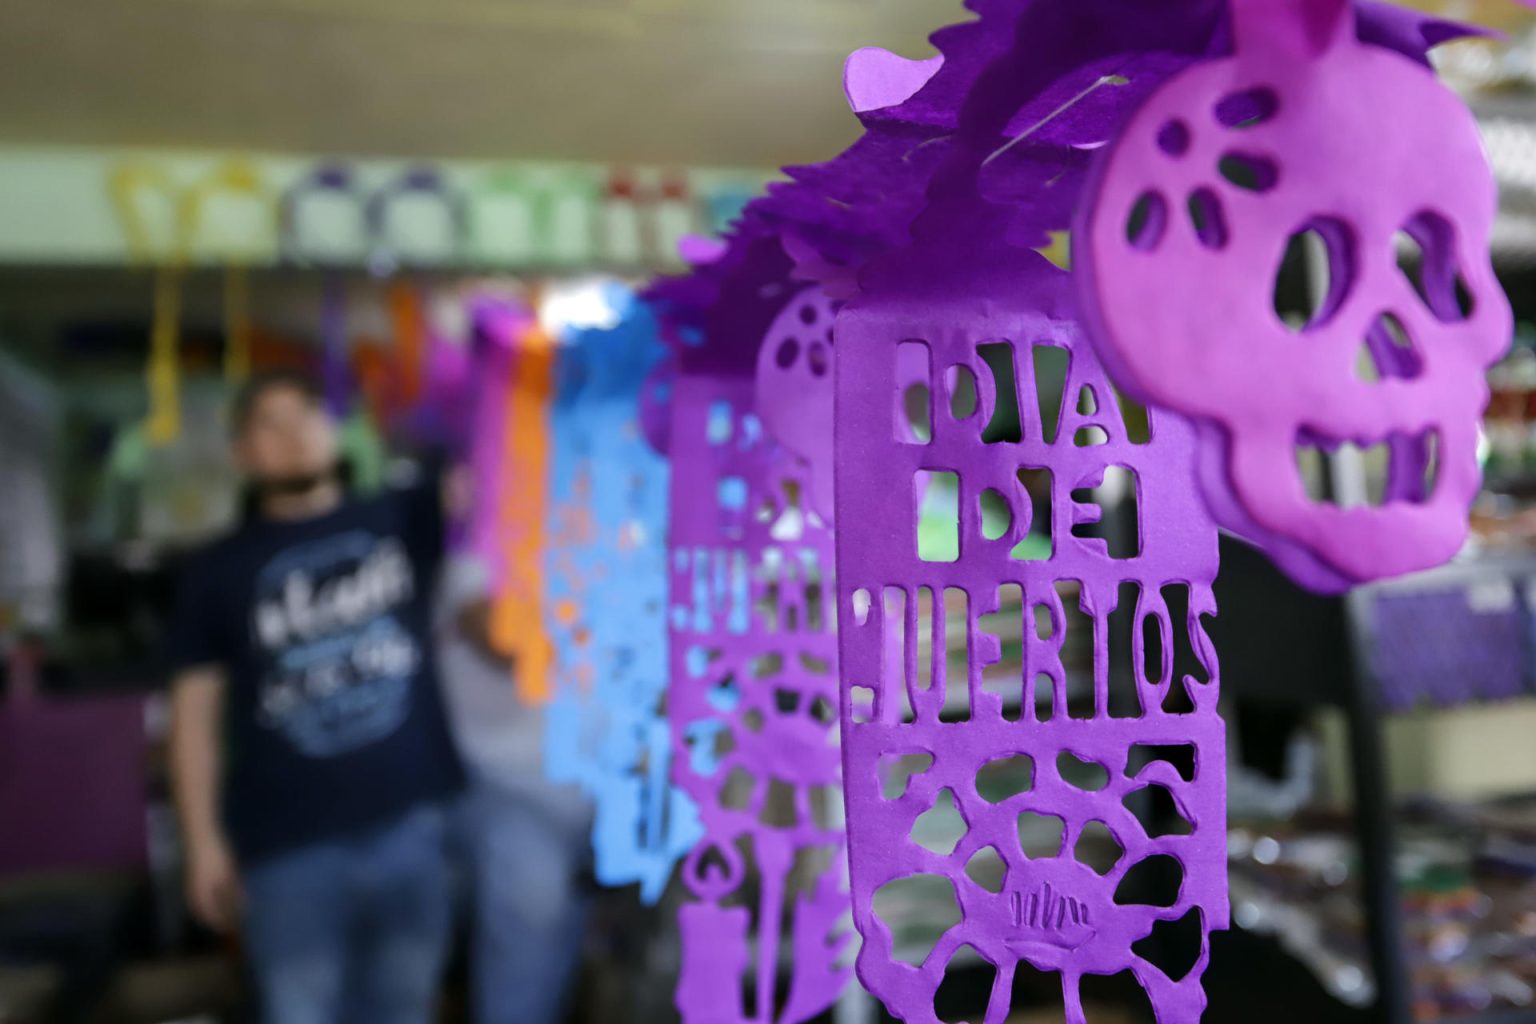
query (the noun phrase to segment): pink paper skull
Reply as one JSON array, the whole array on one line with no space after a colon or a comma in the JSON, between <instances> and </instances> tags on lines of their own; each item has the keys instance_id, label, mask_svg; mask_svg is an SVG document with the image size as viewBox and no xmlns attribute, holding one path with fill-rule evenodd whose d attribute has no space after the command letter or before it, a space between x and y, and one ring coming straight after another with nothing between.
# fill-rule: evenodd
<instances>
[{"instance_id":1,"label":"pink paper skull","mask_svg":"<svg viewBox=\"0 0 1536 1024\"><path fill-rule=\"evenodd\" d=\"M757 368L757 408L764 425L783 447L807 464L810 484L810 506L826 525L832 523L833 505L832 393L832 326L838 305L817 288L799 292L774 319L760 347Z\"/></svg>"},{"instance_id":2,"label":"pink paper skull","mask_svg":"<svg viewBox=\"0 0 1536 1024\"><path fill-rule=\"evenodd\" d=\"M1432 566L1452 557L1466 536L1466 511L1478 489L1477 423L1487 398L1484 372L1510 342L1512 315L1487 256L1497 194L1472 115L1429 71L1398 54L1358 42L1346 0L1234 0L1235 55L1194 68L1169 82L1132 119L1102 159L1077 236L1085 312L1105 362L1127 391L1200 421L1208 454L1201 478L1206 501L1224 525L1263 544L1297 580L1323 591ZM1392 462L1381 506L1340 508L1309 499L1295 461L1302 445L1330 450L1344 443L1387 447ZM1309 324L1293 330L1274 312L1274 278L1293 237L1308 231L1327 249L1331 286ZM1400 268L1396 251L1404 235L1423 253L1416 274Z\"/></svg>"}]
</instances>

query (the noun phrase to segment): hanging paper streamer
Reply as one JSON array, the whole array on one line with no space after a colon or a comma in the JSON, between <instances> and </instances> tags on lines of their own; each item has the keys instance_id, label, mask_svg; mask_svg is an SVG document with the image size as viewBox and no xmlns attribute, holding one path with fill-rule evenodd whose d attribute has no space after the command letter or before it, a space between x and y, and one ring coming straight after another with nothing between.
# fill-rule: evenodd
<instances>
[{"instance_id":1,"label":"hanging paper streamer","mask_svg":"<svg viewBox=\"0 0 1536 1024\"><path fill-rule=\"evenodd\" d=\"M589 377L597 356L588 350L594 332L572 332L562 339L556 370L555 392L550 414L551 460L548 506L549 514L545 604L549 635L554 651L554 695L546 710L545 765L547 776L555 783L583 783L586 790L603 742L595 716L586 714L598 677L591 633L596 617L588 605L588 590L599 592L599 580L607 575L606 567L593 555L598 542L592 495L593 473L601 471L592 458L597 425L590 421L595 412L589 389Z\"/></svg>"},{"instance_id":2,"label":"hanging paper streamer","mask_svg":"<svg viewBox=\"0 0 1536 1024\"><path fill-rule=\"evenodd\" d=\"M327 409L340 423L340 445L354 490L370 494L383 486L387 451L379 428L395 394L390 363L382 352L364 345L349 351L346 278L340 266L355 250L365 235L364 203L350 170L342 164L325 164L291 185L280 200L280 218L283 258L293 265L323 267L320 321L320 373ZM320 220L325 230L317 230L312 220Z\"/></svg>"},{"instance_id":3,"label":"hanging paper streamer","mask_svg":"<svg viewBox=\"0 0 1536 1024\"><path fill-rule=\"evenodd\" d=\"M349 211L360 235L366 222L363 199L348 168L338 163L321 166L289 187L280 204L284 260L300 265L335 262L344 257L346 252L320 246L304 236L303 210L307 200L340 199ZM352 409L352 384L348 367L344 279L339 269L332 268L326 272L324 284L321 337L322 344L321 371L327 406L333 416L345 418Z\"/></svg>"},{"instance_id":4,"label":"hanging paper streamer","mask_svg":"<svg viewBox=\"0 0 1536 1024\"><path fill-rule=\"evenodd\" d=\"M175 255L175 224L178 189L169 172L160 164L133 162L114 168L109 181L109 191L125 233L129 252L135 261L167 261ZM172 227L157 243L154 226L156 206L169 211Z\"/></svg>"},{"instance_id":5,"label":"hanging paper streamer","mask_svg":"<svg viewBox=\"0 0 1536 1024\"><path fill-rule=\"evenodd\" d=\"M325 275L322 298L321 345L321 376L327 407L333 416L342 417L362 410L353 407L354 389L349 366L345 281L340 271L330 270Z\"/></svg>"},{"instance_id":6,"label":"hanging paper streamer","mask_svg":"<svg viewBox=\"0 0 1536 1024\"><path fill-rule=\"evenodd\" d=\"M145 423L145 437L149 444L159 446L171 444L180 435L181 423L180 389L181 373L179 358L182 273L180 265L162 265L155 270L150 340L145 379L149 410Z\"/></svg>"},{"instance_id":7,"label":"hanging paper streamer","mask_svg":"<svg viewBox=\"0 0 1536 1024\"><path fill-rule=\"evenodd\" d=\"M169 241L169 251L155 244L149 213L143 208L144 202L156 200L176 211L178 207L174 182L162 167L146 164L130 164L115 170L109 186L135 258L159 261L154 274L150 337L144 375L148 412L144 425L147 442L158 446L172 442L180 432L179 365L179 330L181 283L181 247L175 233Z\"/></svg>"},{"instance_id":8,"label":"hanging paper streamer","mask_svg":"<svg viewBox=\"0 0 1536 1024\"><path fill-rule=\"evenodd\" d=\"M638 418L643 437L653 452L666 457L670 452L672 394L677 375L677 359L673 356L656 365L642 382L638 399Z\"/></svg>"},{"instance_id":9,"label":"hanging paper streamer","mask_svg":"<svg viewBox=\"0 0 1536 1024\"><path fill-rule=\"evenodd\" d=\"M513 347L521 326L533 313L507 299L481 295L470 301L472 359L477 369L469 399L471 428L468 464L472 482L473 502L450 540L484 565L490 593L501 591L503 551L498 541L504 479L501 471L505 462L507 382L512 378Z\"/></svg>"},{"instance_id":10,"label":"hanging paper streamer","mask_svg":"<svg viewBox=\"0 0 1536 1024\"><path fill-rule=\"evenodd\" d=\"M168 445L176 440L181 430L180 382L181 376L179 357L180 340L181 280L181 267L168 265L156 269L154 283L154 293L149 351L145 374L149 411L145 424L146 438L151 445Z\"/></svg>"},{"instance_id":11,"label":"hanging paper streamer","mask_svg":"<svg viewBox=\"0 0 1536 1024\"><path fill-rule=\"evenodd\" d=\"M454 454L467 451L470 425L469 412L472 403L467 399L473 386L474 367L471 348L446 334L436 322L429 324L425 391L424 400L416 411L413 431L417 437L431 440Z\"/></svg>"},{"instance_id":12,"label":"hanging paper streamer","mask_svg":"<svg viewBox=\"0 0 1536 1024\"><path fill-rule=\"evenodd\" d=\"M1069 280L1037 254L995 251L968 269L973 294L1014 295L990 309L922 287L939 263L880 280L838 320L838 514L845 527L838 566L845 693L843 732L855 917L864 940L858 966L863 983L903 1021L935 1022L934 997L950 963L976 956L997 968L986 1024L1005 1020L1016 974L1059 971L1069 1023L1081 1024L1080 977L1132 971L1164 1021L1194 1021L1205 1004L1199 980L1210 953L1204 935L1226 925L1223 727L1216 711L1215 657L1198 619L1214 611L1215 532L1193 492L1193 432L1171 417L1155 416L1151 442L1133 440L1095 357L1072 322ZM923 950L901 949L876 908L926 884L939 888L960 922ZM920 347L928 369L929 440L910 444L890 429L894 410L906 409L896 363L903 344ZM941 478L957 490L952 549L935 555L918 534L920 488ZM1174 980L1134 950L1162 922L1179 922L1200 936L1188 971ZM1098 528L1113 485L1132 495L1141 520L1125 527L1135 546ZM1092 631L1092 671L1072 680L1062 654L1069 626ZM1049 351L1067 364L1065 390L1043 411L1035 369ZM987 672L1002 656L995 632L1022 635L1021 669L1001 679ZM1178 819L1167 833L1149 830L1151 803L1167 793ZM1147 873L1176 875L1167 898L1144 904ZM1041 561L1019 561L1031 533L1044 533L1052 554ZM1175 650L1193 651L1197 674L1175 679ZM982 436L998 420L1018 425L1013 436L989 445ZM984 504L1005 508L1000 524L983 520ZM998 386L996 366L1007 366L1017 387Z\"/></svg>"},{"instance_id":13,"label":"hanging paper streamer","mask_svg":"<svg viewBox=\"0 0 1536 1024\"><path fill-rule=\"evenodd\" d=\"M788 1024L811 1019L835 1002L849 975L839 960L849 941L836 742L836 643L831 611L832 534L808 505L809 479L793 454L766 435L754 408L756 347L765 337L749 303L728 289L707 333L703 352L684 353L682 371L673 386L670 682L669 703L678 783L696 800L706 835L686 859L682 875L691 900L678 911L683 955L676 1002L685 1023L710 1024L733 1021ZM794 952L787 992L777 985L782 942ZM742 283L778 283L749 264ZM755 290L758 300L786 294L781 287Z\"/></svg>"},{"instance_id":14,"label":"hanging paper streamer","mask_svg":"<svg viewBox=\"0 0 1536 1024\"><path fill-rule=\"evenodd\" d=\"M504 390L500 403L501 460L496 470L493 537L489 542L496 552L493 574L497 586L492 609L491 640L498 650L513 660L519 698L527 702L541 704L549 699L551 650L543 616L544 580L542 560L545 541L549 461L549 405L552 397L555 345L531 314L505 307L483 316L484 327L501 337L510 350L508 373L499 383Z\"/></svg>"},{"instance_id":15,"label":"hanging paper streamer","mask_svg":"<svg viewBox=\"0 0 1536 1024\"><path fill-rule=\"evenodd\" d=\"M345 284L338 272L333 271L326 273L321 300L321 371L327 406L333 416L345 417L352 406L352 390L347 362L347 321Z\"/></svg>"},{"instance_id":16,"label":"hanging paper streamer","mask_svg":"<svg viewBox=\"0 0 1536 1024\"><path fill-rule=\"evenodd\" d=\"M250 375L252 358L249 273L247 268L234 263L226 267L224 279L224 320L225 342L224 376L227 382L236 386Z\"/></svg>"},{"instance_id":17,"label":"hanging paper streamer","mask_svg":"<svg viewBox=\"0 0 1536 1024\"><path fill-rule=\"evenodd\" d=\"M1038 253L1070 216L1085 148L1101 141L1132 84L1173 61L1166 53L1143 65L1128 56L1137 26L1100 27L1082 5L1042 3L1021 11L1015 39L1054 46L1053 61L1004 57L975 86L960 117L964 135L929 188L930 206L914 227L915 246L877 261L860 276L861 293L837 319L836 445L839 611L844 686L842 712L850 858L861 980L900 1020L937 1024L936 996L948 970L989 963L995 978L982 1024L1002 1024L1030 976L1057 974L1068 1024L1082 1024L1081 977L1130 973L1163 1022L1198 1020L1211 931L1227 927L1224 747L1215 658L1199 617L1215 612L1216 531L1193 491L1193 430L1173 417L1155 414L1149 434L1137 432L1077 327L1070 278ZM898 936L886 914L925 891L956 924L936 936ZM1182 39L1165 29L1143 35L1145 45L1197 52L1210 33L1197 27ZM1169 929L1183 936L1188 953L1176 967L1147 950ZM1001 638L1020 637L1018 666L1003 667ZM1067 645L1087 647L1090 664L1079 669ZM905 380L910 362L922 367L923 387ZM1109 509L1129 510L1133 521L1117 525Z\"/></svg>"},{"instance_id":18,"label":"hanging paper streamer","mask_svg":"<svg viewBox=\"0 0 1536 1024\"><path fill-rule=\"evenodd\" d=\"M1466 540L1468 509L1480 487L1477 426L1487 398L1485 373L1512 339L1511 314L1488 255L1497 194L1473 116L1428 70L1356 38L1354 12L1346 0L1233 0L1235 52L1179 75L1139 111L1105 157L1081 231L1085 301L1097 339L1116 378L1141 398L1187 414L1202 423L1202 489L1223 525L1259 543L1300 583L1324 591L1440 564ZM1333 453L1345 444L1381 448L1389 464L1384 492L1373 507L1342 507L1308 497L1296 455L1307 448ZM1275 312L1275 282L1290 243L1309 236L1327 267L1326 290L1306 324L1289 325Z\"/></svg>"},{"instance_id":19,"label":"hanging paper streamer","mask_svg":"<svg viewBox=\"0 0 1536 1024\"><path fill-rule=\"evenodd\" d=\"M427 343L427 329L425 306L420 292L415 286L397 280L387 290L387 303L394 328L395 379L397 387L397 397L402 407L407 408L420 401L424 390Z\"/></svg>"},{"instance_id":20,"label":"hanging paper streamer","mask_svg":"<svg viewBox=\"0 0 1536 1024\"><path fill-rule=\"evenodd\" d=\"M388 302L395 329L395 403L387 410L387 421L414 433L417 439L453 444L460 440L466 427L462 405L454 399L468 365L465 351L456 348L432 328L421 290L399 281L389 291ZM366 206L371 268L377 275L387 273L404 263L453 259L464 252L468 229L468 215L464 199L435 168L410 168L370 197ZM394 225L398 203L410 197L425 198L440 207L445 227L444 250L413 254L401 250Z\"/></svg>"},{"instance_id":21,"label":"hanging paper streamer","mask_svg":"<svg viewBox=\"0 0 1536 1024\"><path fill-rule=\"evenodd\" d=\"M693 801L672 783L670 732L662 710L668 671L665 645L667 496L668 464L648 443L642 427L641 391L656 399L655 365L664 353L652 315L627 292L615 285L609 298L621 316L616 327L576 332L561 349L553 423L547 615L557 661L555 694L547 709L546 766L551 781L578 783L596 802L593 838L596 877L608 887L639 883L643 902L659 900L678 860L702 835Z\"/></svg>"},{"instance_id":22,"label":"hanging paper streamer","mask_svg":"<svg viewBox=\"0 0 1536 1024\"><path fill-rule=\"evenodd\" d=\"M391 432L417 445L430 445L456 454L466 449L468 443L473 367L469 348L447 336L431 315L422 289L399 281L389 288L388 303L395 330L395 371L393 375L400 408L390 415Z\"/></svg>"},{"instance_id":23,"label":"hanging paper streamer","mask_svg":"<svg viewBox=\"0 0 1536 1024\"><path fill-rule=\"evenodd\" d=\"M165 271L157 282L156 309L151 348L151 411L147 432L152 443L168 443L180 433L178 350L179 346L180 281L176 277L190 254L205 217L207 206L217 196L239 196L264 209L269 198L257 168L243 161L230 161L221 164L180 194L177 210L176 254L173 267ZM251 359L251 335L248 270L239 258L232 258L226 267L224 284L225 378L234 384L249 375Z\"/></svg>"},{"instance_id":24,"label":"hanging paper streamer","mask_svg":"<svg viewBox=\"0 0 1536 1024\"><path fill-rule=\"evenodd\" d=\"M149 409L145 424L145 439L154 446L174 443L181 431L180 313L183 274L203 227L208 205L216 198L234 196L263 209L268 201L265 186L253 164L232 160L218 164L189 185L180 188L163 166L135 163L116 169L109 184L135 259L156 260L152 318L145 381ZM229 257L225 281L226 375L236 382L249 372L250 333L247 274L239 259L246 254L237 245L225 254ZM169 213L168 231L162 231L157 245L155 205Z\"/></svg>"},{"instance_id":25,"label":"hanging paper streamer","mask_svg":"<svg viewBox=\"0 0 1536 1024\"><path fill-rule=\"evenodd\" d=\"M867 132L850 150L826 164L797 168L746 209L723 252L649 291L662 309L716 308L760 240L780 237L797 274L854 303L837 320L836 471L844 690L843 723L855 918L865 941L859 975L902 1020L936 1023L935 994L947 969L976 958L998 974L982 1024L1002 1024L1014 985L1033 973L1058 974L1069 1022L1081 1024L1081 978L1129 971L1165 1024L1199 1019L1210 932L1226 926L1223 732L1216 710L1216 661L1200 617L1214 613L1215 527L1197 492L1196 428L1162 409L1145 415L1114 392L1079 325L1075 283L1038 253L1060 253L1098 152L1136 107L1182 70L1230 45L1224 0L1152 6L1127 0L974 0L977 19L935 34L943 59L927 66L867 55L850 63L848 90ZM722 963L747 963L746 924L713 906L700 915L718 959L685 960L678 1005L700 1012L739 995ZM911 881L946 892L958 924L920 950L899 949L879 905ZM1360 38L1424 64L1426 48L1463 30L1386 4L1360 6ZM674 489L717 516L713 478L682 486L683 467L705 457L684 438L681 396L673 425ZM703 875L691 860L685 876L696 893L712 882L716 898L738 884L741 858L706 841L699 854L722 865ZM726 566L700 575L720 617L741 604L742 576ZM1019 632L1020 667L1000 676L998 631ZM679 383L720 380L706 344ZM1072 673L1067 644L1087 647L1087 671ZM674 551L673 577L692 569L689 551ZM716 734L701 726L692 733L695 751ZM1183 959L1161 956L1171 941L1186 946ZM730 709L739 682L717 693ZM700 804L712 835L711 803Z\"/></svg>"}]
</instances>

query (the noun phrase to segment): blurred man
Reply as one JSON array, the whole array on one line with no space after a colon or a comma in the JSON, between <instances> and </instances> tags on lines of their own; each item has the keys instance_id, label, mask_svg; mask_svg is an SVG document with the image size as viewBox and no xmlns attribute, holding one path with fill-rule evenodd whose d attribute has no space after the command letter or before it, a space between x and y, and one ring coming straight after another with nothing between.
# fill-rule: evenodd
<instances>
[{"instance_id":1,"label":"blurred man","mask_svg":"<svg viewBox=\"0 0 1536 1024\"><path fill-rule=\"evenodd\" d=\"M280 373L257 378L237 398L233 419L233 456L250 484L250 517L234 532L202 552L185 574L173 633L172 772L187 854L187 896L194 915L217 931L240 929L266 1024L424 1024L433 1018L440 972L452 928L448 806L461 785L461 770L448 733L435 679L430 598L443 547L444 515L437 481L363 500L348 499L339 477L336 431L314 383L300 374Z\"/></svg>"}]
</instances>

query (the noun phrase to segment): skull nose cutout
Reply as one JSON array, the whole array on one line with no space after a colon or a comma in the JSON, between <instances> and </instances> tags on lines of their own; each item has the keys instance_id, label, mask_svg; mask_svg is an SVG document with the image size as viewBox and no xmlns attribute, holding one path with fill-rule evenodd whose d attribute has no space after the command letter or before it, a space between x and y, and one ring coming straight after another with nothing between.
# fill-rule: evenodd
<instances>
[{"instance_id":1,"label":"skull nose cutout","mask_svg":"<svg viewBox=\"0 0 1536 1024\"><path fill-rule=\"evenodd\" d=\"M1402 320L1394 314L1384 313L1371 325L1357 358L1356 375L1368 383L1390 380L1415 380L1423 373L1424 362Z\"/></svg>"}]
</instances>

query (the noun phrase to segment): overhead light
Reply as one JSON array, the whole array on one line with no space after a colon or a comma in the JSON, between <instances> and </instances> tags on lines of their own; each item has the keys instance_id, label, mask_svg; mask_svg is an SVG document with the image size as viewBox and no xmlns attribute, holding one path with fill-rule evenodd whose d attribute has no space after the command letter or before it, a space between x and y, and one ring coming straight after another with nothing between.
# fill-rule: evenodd
<instances>
[{"instance_id":1,"label":"overhead light","mask_svg":"<svg viewBox=\"0 0 1536 1024\"><path fill-rule=\"evenodd\" d=\"M548 333L559 339L572 330L610 329L620 322L630 294L625 287L608 278L596 277L581 279L551 286L544 295L539 310L541 324Z\"/></svg>"}]
</instances>

